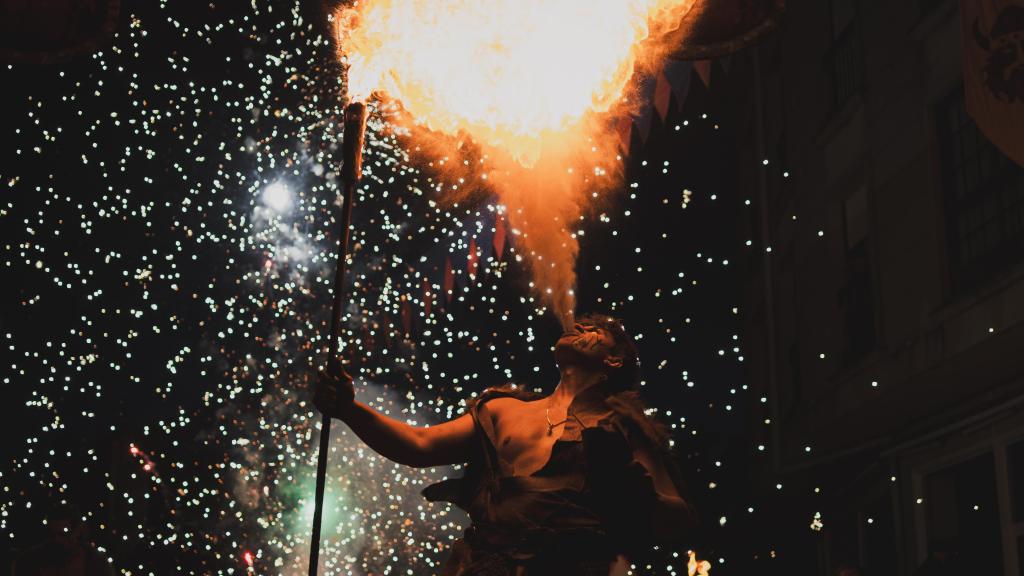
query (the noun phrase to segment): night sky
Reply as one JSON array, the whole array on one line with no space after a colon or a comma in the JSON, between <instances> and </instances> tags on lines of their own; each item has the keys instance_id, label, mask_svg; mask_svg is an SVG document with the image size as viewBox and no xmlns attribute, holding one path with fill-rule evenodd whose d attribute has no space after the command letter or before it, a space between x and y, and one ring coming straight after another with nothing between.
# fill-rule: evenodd
<instances>
[{"instance_id":1,"label":"night sky","mask_svg":"<svg viewBox=\"0 0 1024 576\"><path fill-rule=\"evenodd\" d=\"M312 374L324 361L322 336L329 316L337 234L341 126L341 70L319 6L160 2L125 9L114 41L99 52L58 65L4 65L0 222L0 340L6 438L2 445L0 532L9 556L42 540L47 516L57 503L71 503L87 520L91 539L124 574L305 574L319 419L310 403ZM675 448L703 523L692 545L720 574L770 543L729 537L761 508L742 484L758 449L747 440L756 400L744 386L740 270L757 262L739 231L749 207L732 178L735 139L713 96L695 75L685 104L675 100L664 122L655 112L648 140L635 131L623 188L588 211L581 223L577 310L619 315L638 340L644 376L643 394L656 416L673 428ZM455 417L467 397L508 381L550 392L558 380L550 349L562 328L531 295L512 231L499 255L494 240L502 209L485 185L457 206L444 201L443 190L454 184L435 169L446 159L415 150L388 105L374 105L369 122L364 177L356 199L345 342L360 401L421 426ZM419 497L422 487L458 470L404 468L378 457L335 423L322 548L325 573L434 574L468 520L462 512ZM672 550L638 573L685 573L686 550ZM480 253L475 277L470 278L470 243ZM449 261L454 285L452 298L442 292ZM813 510L798 510L800 521L810 524Z\"/></svg>"}]
</instances>

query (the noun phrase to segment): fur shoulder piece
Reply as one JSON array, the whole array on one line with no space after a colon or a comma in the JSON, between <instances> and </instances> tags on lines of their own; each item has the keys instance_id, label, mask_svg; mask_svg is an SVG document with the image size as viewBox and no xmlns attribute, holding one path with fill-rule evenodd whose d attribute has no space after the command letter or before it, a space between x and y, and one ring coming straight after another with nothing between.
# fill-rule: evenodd
<instances>
[{"instance_id":1,"label":"fur shoulder piece","mask_svg":"<svg viewBox=\"0 0 1024 576\"><path fill-rule=\"evenodd\" d=\"M646 407L636 391L619 392L608 397L605 402L616 414L626 420L631 426L636 428L655 446L668 453L670 435L665 425L645 413Z\"/></svg>"},{"instance_id":2,"label":"fur shoulder piece","mask_svg":"<svg viewBox=\"0 0 1024 576\"><path fill-rule=\"evenodd\" d=\"M505 397L510 397L525 401L531 401L541 398L543 395L529 390L523 386L511 383L487 388L475 398L471 398L466 401L467 411L471 410L476 406L481 403L494 398Z\"/></svg>"}]
</instances>

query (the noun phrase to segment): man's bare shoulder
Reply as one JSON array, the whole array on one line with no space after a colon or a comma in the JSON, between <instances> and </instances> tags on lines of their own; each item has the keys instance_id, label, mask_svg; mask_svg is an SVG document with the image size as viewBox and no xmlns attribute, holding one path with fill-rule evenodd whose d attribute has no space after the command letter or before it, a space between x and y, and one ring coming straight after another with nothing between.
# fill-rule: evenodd
<instances>
[{"instance_id":1,"label":"man's bare shoulder","mask_svg":"<svg viewBox=\"0 0 1024 576\"><path fill-rule=\"evenodd\" d=\"M547 397L539 393L531 391L521 386L508 384L487 388L473 403L480 408L495 411L502 411L531 403Z\"/></svg>"},{"instance_id":2,"label":"man's bare shoulder","mask_svg":"<svg viewBox=\"0 0 1024 576\"><path fill-rule=\"evenodd\" d=\"M496 416L518 412L544 399L544 397L531 399L524 399L511 396L498 396L500 397L490 398L481 404L481 408Z\"/></svg>"}]
</instances>

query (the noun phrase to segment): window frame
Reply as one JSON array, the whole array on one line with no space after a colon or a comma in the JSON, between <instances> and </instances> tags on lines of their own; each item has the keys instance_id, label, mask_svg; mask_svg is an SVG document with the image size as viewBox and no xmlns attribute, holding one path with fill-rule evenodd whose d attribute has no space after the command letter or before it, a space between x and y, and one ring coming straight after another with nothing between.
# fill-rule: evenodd
<instances>
[{"instance_id":1,"label":"window frame","mask_svg":"<svg viewBox=\"0 0 1024 576\"><path fill-rule=\"evenodd\" d=\"M1024 260L1024 222L1014 231L1007 231L1007 221L1012 217L1007 207L1014 208L1024 213L1024 190L1015 193L1014 178L1021 180L1019 186L1024 187L1024 169L1012 162L987 138L967 112L963 84L959 84L937 102L934 111L935 132L941 200L945 230L944 242L951 295L955 298L995 279L1003 272ZM975 241L982 245L981 254L964 256L963 250L970 252ZM979 213L982 220L964 225L960 220L977 218ZM954 113L959 119L955 130L949 127ZM991 222L996 230L994 240L988 237ZM970 131L970 138L965 138L965 131ZM990 241L995 243L986 248ZM985 217L986 210L991 216Z\"/></svg>"},{"instance_id":2,"label":"window frame","mask_svg":"<svg viewBox=\"0 0 1024 576\"><path fill-rule=\"evenodd\" d=\"M907 504L912 511L910 521L913 528L913 541L915 555L909 568L919 565L927 557L928 528L927 507L916 503L918 499L926 498L926 478L931 474L965 462L985 453L992 453L996 486L996 494L1002 543L1004 576L1018 576L1024 568L1024 559L1018 549L1018 539L1024 536L1024 522L1013 523L1010 496L1009 470L1007 463L1007 447L1024 441L1024 427L1018 427L1011 430L994 434L988 438L955 448L933 446L935 455L925 460L914 457L915 462L910 464L910 500Z\"/></svg>"},{"instance_id":3,"label":"window frame","mask_svg":"<svg viewBox=\"0 0 1024 576\"><path fill-rule=\"evenodd\" d=\"M831 97L829 118L833 117L847 105L853 97L864 90L866 80L864 50L861 31L861 9L859 0L847 0L853 3L853 17L842 30L835 30L835 5L838 0L829 0L827 4L828 8L828 24L830 32L830 43L824 57L823 65L829 84L829 92ZM847 75L840 75L840 71L847 71ZM845 68L839 64L846 64Z\"/></svg>"}]
</instances>

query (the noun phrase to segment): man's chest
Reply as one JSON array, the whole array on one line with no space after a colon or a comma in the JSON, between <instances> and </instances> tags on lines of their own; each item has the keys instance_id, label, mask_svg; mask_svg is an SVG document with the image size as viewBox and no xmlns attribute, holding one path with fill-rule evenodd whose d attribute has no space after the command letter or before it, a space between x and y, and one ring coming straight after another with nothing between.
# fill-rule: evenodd
<instances>
[{"instance_id":1,"label":"man's chest","mask_svg":"<svg viewBox=\"0 0 1024 576\"><path fill-rule=\"evenodd\" d=\"M503 471L506 475L528 476L540 469L547 461L557 437L554 429L550 429L545 418L545 411L540 402L508 402L490 406L494 435L494 447L503 464L507 469ZM562 427L557 427L560 432Z\"/></svg>"},{"instance_id":2,"label":"man's chest","mask_svg":"<svg viewBox=\"0 0 1024 576\"><path fill-rule=\"evenodd\" d=\"M594 426L601 414L583 414L575 415L568 413L566 407L547 407L545 401L524 402L514 400L489 407L494 432L495 448L506 469L506 475L528 476L543 468L550 459L556 441L580 441L583 427Z\"/></svg>"}]
</instances>

